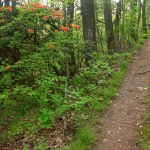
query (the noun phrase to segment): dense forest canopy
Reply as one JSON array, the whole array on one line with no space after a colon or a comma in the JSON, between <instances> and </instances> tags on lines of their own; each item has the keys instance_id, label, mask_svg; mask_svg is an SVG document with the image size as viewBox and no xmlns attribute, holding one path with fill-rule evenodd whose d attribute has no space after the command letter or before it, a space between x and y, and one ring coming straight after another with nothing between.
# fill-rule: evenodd
<instances>
[{"instance_id":1,"label":"dense forest canopy","mask_svg":"<svg viewBox=\"0 0 150 150\"><path fill-rule=\"evenodd\" d=\"M128 51L142 43L144 39L149 36L150 28L150 1L146 0L57 0L32 0L0 0L0 115L0 123L7 126L6 133L0 133L0 144L4 145L5 141L9 141L19 135L26 133L35 133L43 129L48 129L58 120L70 112L83 109L94 103L100 102L102 106L107 105L109 97L114 96L115 91L113 83L109 80L112 78L118 79L118 83L123 73L121 67L127 67L127 62L130 58L130 54ZM106 90L110 87L111 83L111 92ZM14 127L19 125L18 130ZM32 126L31 131L29 128Z\"/></svg>"}]
</instances>

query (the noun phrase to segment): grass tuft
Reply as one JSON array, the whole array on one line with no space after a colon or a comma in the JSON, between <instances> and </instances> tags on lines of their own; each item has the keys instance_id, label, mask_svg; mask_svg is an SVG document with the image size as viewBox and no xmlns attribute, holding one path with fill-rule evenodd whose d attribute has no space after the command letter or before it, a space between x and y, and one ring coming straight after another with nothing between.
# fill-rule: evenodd
<instances>
[{"instance_id":1,"label":"grass tuft","mask_svg":"<svg viewBox=\"0 0 150 150\"><path fill-rule=\"evenodd\" d=\"M88 127L84 128L83 128L78 131L76 135L76 140L72 143L69 145L70 146L63 149L64 150L85 150L90 148L88 147L92 146L90 145L96 141L95 135L94 135L92 130Z\"/></svg>"}]
</instances>

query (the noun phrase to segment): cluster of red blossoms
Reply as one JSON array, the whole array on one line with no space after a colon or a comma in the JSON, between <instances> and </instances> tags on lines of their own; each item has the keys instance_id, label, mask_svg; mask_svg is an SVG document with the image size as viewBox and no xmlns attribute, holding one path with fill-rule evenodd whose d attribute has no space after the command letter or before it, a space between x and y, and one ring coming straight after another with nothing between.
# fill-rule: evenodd
<instances>
[{"instance_id":1,"label":"cluster of red blossoms","mask_svg":"<svg viewBox=\"0 0 150 150\"><path fill-rule=\"evenodd\" d=\"M41 9L45 8L45 6L41 4L37 3L33 3L29 5L36 8L41 8Z\"/></svg>"},{"instance_id":2,"label":"cluster of red blossoms","mask_svg":"<svg viewBox=\"0 0 150 150\"><path fill-rule=\"evenodd\" d=\"M73 24L70 24L71 27L76 29L80 29L80 26L72 23Z\"/></svg>"},{"instance_id":3,"label":"cluster of red blossoms","mask_svg":"<svg viewBox=\"0 0 150 150\"><path fill-rule=\"evenodd\" d=\"M43 9L46 8L44 5L37 3L32 3L28 5L30 6L28 7L24 6L20 6L20 8L26 9L30 10L34 12L36 9L37 8ZM22 11L23 11L23 10L22 9Z\"/></svg>"},{"instance_id":4,"label":"cluster of red blossoms","mask_svg":"<svg viewBox=\"0 0 150 150\"><path fill-rule=\"evenodd\" d=\"M8 71L12 68L9 66L5 66L5 70Z\"/></svg>"},{"instance_id":5,"label":"cluster of red blossoms","mask_svg":"<svg viewBox=\"0 0 150 150\"><path fill-rule=\"evenodd\" d=\"M69 27L66 27L62 25L60 27L60 31L61 29L64 33L65 32L69 30Z\"/></svg>"},{"instance_id":6,"label":"cluster of red blossoms","mask_svg":"<svg viewBox=\"0 0 150 150\"><path fill-rule=\"evenodd\" d=\"M9 10L7 11L12 12L12 7L10 6L6 8Z\"/></svg>"},{"instance_id":7,"label":"cluster of red blossoms","mask_svg":"<svg viewBox=\"0 0 150 150\"><path fill-rule=\"evenodd\" d=\"M55 8L50 8L50 14L52 15L48 16L46 13L44 16L41 16L42 19L46 21L47 19L51 17L51 19L57 19L57 18L61 20L62 20L64 19L63 14L61 10L55 10ZM36 12L37 8L41 8L42 9L47 8L43 5L38 3L32 3L31 5L30 3L28 8L24 6L20 7L22 8L25 8L26 10L26 8L34 12L35 10ZM60 31L66 32L70 30L70 28L79 29L80 29L80 26L72 23L71 25L70 23L70 27L67 27L63 25L62 24L59 28ZM31 34L35 33L34 29L30 28L29 28L25 31L27 31L27 33ZM53 49L54 47L54 46L51 42L48 46L49 49ZM58 30L53 30L53 32L58 32Z\"/></svg>"},{"instance_id":8,"label":"cluster of red blossoms","mask_svg":"<svg viewBox=\"0 0 150 150\"><path fill-rule=\"evenodd\" d=\"M26 32L30 33L34 33L34 30L30 28L26 30L28 31Z\"/></svg>"},{"instance_id":9,"label":"cluster of red blossoms","mask_svg":"<svg viewBox=\"0 0 150 150\"><path fill-rule=\"evenodd\" d=\"M51 14L51 18L53 19L60 18L58 19L63 20L64 19L63 14L61 10L56 10L53 8L50 9Z\"/></svg>"},{"instance_id":10,"label":"cluster of red blossoms","mask_svg":"<svg viewBox=\"0 0 150 150\"><path fill-rule=\"evenodd\" d=\"M68 27L64 27L66 26L61 25L60 28L61 31L66 32L71 28ZM73 28L78 29L80 29L80 26L75 24L73 24L69 25ZM51 49L53 48L53 44L51 42L49 45L50 50ZM54 30L54 32L57 32L57 30Z\"/></svg>"},{"instance_id":11,"label":"cluster of red blossoms","mask_svg":"<svg viewBox=\"0 0 150 150\"><path fill-rule=\"evenodd\" d=\"M2 65L6 71L8 71L12 68L11 67L5 64Z\"/></svg>"},{"instance_id":12,"label":"cluster of red blossoms","mask_svg":"<svg viewBox=\"0 0 150 150\"><path fill-rule=\"evenodd\" d=\"M35 8L33 7L29 9L34 12L35 10Z\"/></svg>"},{"instance_id":13,"label":"cluster of red blossoms","mask_svg":"<svg viewBox=\"0 0 150 150\"><path fill-rule=\"evenodd\" d=\"M53 48L53 44L51 42L49 45L50 50L51 49Z\"/></svg>"},{"instance_id":14,"label":"cluster of red blossoms","mask_svg":"<svg viewBox=\"0 0 150 150\"><path fill-rule=\"evenodd\" d=\"M12 10L12 6L8 6L7 8L8 12L10 12L11 14ZM0 11L2 11L6 8L4 6L0 8Z\"/></svg>"},{"instance_id":15,"label":"cluster of red blossoms","mask_svg":"<svg viewBox=\"0 0 150 150\"><path fill-rule=\"evenodd\" d=\"M43 16L43 18L42 16L43 20L47 20L48 18L48 16Z\"/></svg>"},{"instance_id":16,"label":"cluster of red blossoms","mask_svg":"<svg viewBox=\"0 0 150 150\"><path fill-rule=\"evenodd\" d=\"M64 33L65 32L69 30L69 27L66 27L62 25L61 27L60 25L60 31L61 29ZM75 24L70 24L71 27L76 29L80 29L80 26Z\"/></svg>"}]
</instances>

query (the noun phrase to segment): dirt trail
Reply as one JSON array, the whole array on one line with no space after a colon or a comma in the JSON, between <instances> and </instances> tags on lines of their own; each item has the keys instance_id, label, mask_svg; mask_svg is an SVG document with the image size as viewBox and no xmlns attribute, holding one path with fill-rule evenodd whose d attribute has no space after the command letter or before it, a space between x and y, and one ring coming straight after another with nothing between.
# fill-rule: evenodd
<instances>
[{"instance_id":1,"label":"dirt trail","mask_svg":"<svg viewBox=\"0 0 150 150\"><path fill-rule=\"evenodd\" d=\"M139 135L139 130L141 123L142 123L144 114L148 111L148 109L144 103L146 100L147 91L148 85L150 81L150 41L146 41L142 49L135 55L133 63L130 65L129 70L124 80L120 90L119 95L113 103L111 107L109 109L104 115L102 119L101 130L102 128L102 140L93 147L92 150L140 150L140 149L137 144L136 145Z\"/></svg>"}]
</instances>

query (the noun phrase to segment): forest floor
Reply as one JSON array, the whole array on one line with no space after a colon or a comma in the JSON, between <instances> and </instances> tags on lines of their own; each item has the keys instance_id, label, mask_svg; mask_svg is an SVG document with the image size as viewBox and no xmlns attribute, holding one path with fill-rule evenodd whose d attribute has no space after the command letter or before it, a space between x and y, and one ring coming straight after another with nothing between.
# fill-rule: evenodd
<instances>
[{"instance_id":1,"label":"forest floor","mask_svg":"<svg viewBox=\"0 0 150 150\"><path fill-rule=\"evenodd\" d=\"M100 127L96 127L101 129L102 136L100 133L101 140L95 144L92 150L139 150L140 148L137 143L139 137L141 133L139 132L139 128L141 128L144 120L144 114L148 111L148 107L144 104L147 100L147 92L150 80L150 41L146 41L142 49L139 51L137 53L134 57L133 63L130 65L119 92L118 96L111 106L106 112L102 118L101 124L96 126Z\"/></svg>"}]
</instances>

